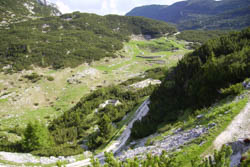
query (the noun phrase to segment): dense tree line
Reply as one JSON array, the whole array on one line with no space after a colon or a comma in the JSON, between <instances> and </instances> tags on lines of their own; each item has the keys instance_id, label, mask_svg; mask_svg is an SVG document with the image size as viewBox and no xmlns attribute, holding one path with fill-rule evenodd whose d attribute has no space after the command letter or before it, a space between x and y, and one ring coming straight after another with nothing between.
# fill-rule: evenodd
<instances>
[{"instance_id":1,"label":"dense tree line","mask_svg":"<svg viewBox=\"0 0 250 167\"><path fill-rule=\"evenodd\" d=\"M113 57L117 56L117 51L123 48L123 42L128 41L131 34L139 34L150 35L153 37L158 37L167 34L171 34L175 32L176 28L166 23L140 17L129 17L112 15L102 16L91 14L75 12L71 14L66 14L59 17L48 17L25 22L18 23L10 25L9 29L1 29L0 32L1 39L0 44L0 68L10 65L9 71L16 71L30 68L32 64L37 66L46 67L51 66L55 68L74 67L85 62L91 62L106 57Z\"/></svg>"},{"instance_id":2,"label":"dense tree line","mask_svg":"<svg viewBox=\"0 0 250 167\"><path fill-rule=\"evenodd\" d=\"M229 31L215 30L185 30L187 31L182 31L180 34L176 35L177 39L182 40L189 41L187 42L192 42L192 44L190 44L192 48L195 48L200 46L209 40L217 38L220 36L224 35Z\"/></svg>"},{"instance_id":3,"label":"dense tree line","mask_svg":"<svg viewBox=\"0 0 250 167\"><path fill-rule=\"evenodd\" d=\"M225 29L223 30L241 29L250 26L249 22L250 12L249 0L225 0L221 1L207 0L190 0L186 1L182 0L173 4L169 6L165 5L150 5L138 7L135 8L125 15L130 16L142 16L175 24L179 30L197 30L199 29L212 30Z\"/></svg>"},{"instance_id":4,"label":"dense tree line","mask_svg":"<svg viewBox=\"0 0 250 167\"><path fill-rule=\"evenodd\" d=\"M154 132L159 124L164 121L167 122L175 121L179 116L183 114L183 109L191 108L192 109L198 109L210 105L216 101L228 95L228 92L236 92L242 90L242 85L231 87L231 89L237 89L232 91L228 90L224 92L225 88L230 88L231 85L244 81L244 79L250 76L250 27L240 32L235 32L217 39L209 41L191 53L186 55L180 62L179 60L177 67L169 70L164 81L161 85L158 90L154 91L150 99L151 99L150 111L148 115L140 121L136 122L133 128L132 135L136 138L146 136Z\"/></svg>"}]
</instances>

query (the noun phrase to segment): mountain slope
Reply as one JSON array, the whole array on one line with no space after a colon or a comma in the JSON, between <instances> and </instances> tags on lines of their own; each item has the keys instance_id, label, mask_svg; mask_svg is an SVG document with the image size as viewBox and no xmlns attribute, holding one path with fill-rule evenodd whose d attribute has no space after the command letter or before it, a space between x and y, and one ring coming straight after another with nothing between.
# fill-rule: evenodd
<instances>
[{"instance_id":1,"label":"mountain slope","mask_svg":"<svg viewBox=\"0 0 250 167\"><path fill-rule=\"evenodd\" d=\"M76 12L76 13L63 15L59 17L52 17L42 18L31 21L23 22L11 25L8 29L2 29L0 32L1 37L0 46L0 68L7 67L8 70L13 71L25 69L29 68L31 64L44 67L52 66L53 68L74 67L85 62L89 62L106 57L115 57L117 51L123 48L123 42L129 40L129 36L133 34L138 34L149 35L153 37L158 37L167 34L172 34L176 32L176 28L166 23L145 18L139 17L130 17L110 15L104 17L93 14L83 14Z\"/></svg>"},{"instance_id":2,"label":"mountain slope","mask_svg":"<svg viewBox=\"0 0 250 167\"><path fill-rule=\"evenodd\" d=\"M0 26L8 25L10 23L24 21L28 19L39 17L56 16L61 14L59 10L56 8L54 4L45 4L43 3L39 0L1 0L0 3Z\"/></svg>"},{"instance_id":3,"label":"mountain slope","mask_svg":"<svg viewBox=\"0 0 250 167\"><path fill-rule=\"evenodd\" d=\"M219 29L217 28L224 29L238 29L249 26L250 22L250 0L225 0L221 1L207 0L190 0L178 2L170 6L158 5L154 5L138 7L126 14L128 16L142 16L158 20L160 20L177 24L180 30L189 29Z\"/></svg>"},{"instance_id":4,"label":"mountain slope","mask_svg":"<svg viewBox=\"0 0 250 167\"><path fill-rule=\"evenodd\" d=\"M226 36L222 36L221 38L209 41L193 52L187 55L180 61L176 67L169 71L159 89L154 92L151 97L151 103L149 115L134 126L134 137L140 137L149 135L156 130L160 122L170 122L175 121L182 115L194 114L190 111L194 109L200 109L208 106L222 98L231 94L236 94L242 90L243 88L242 84L235 84L243 81L246 78L250 76L250 50L249 46L250 40L250 28L248 28L239 33L232 33Z\"/></svg>"}]
</instances>

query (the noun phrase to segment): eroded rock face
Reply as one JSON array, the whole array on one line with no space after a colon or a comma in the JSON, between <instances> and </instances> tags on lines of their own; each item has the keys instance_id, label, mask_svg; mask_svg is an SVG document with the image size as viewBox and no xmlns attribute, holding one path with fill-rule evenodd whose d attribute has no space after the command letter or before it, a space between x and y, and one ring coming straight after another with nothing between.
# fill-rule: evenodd
<instances>
[{"instance_id":1,"label":"eroded rock face","mask_svg":"<svg viewBox=\"0 0 250 167\"><path fill-rule=\"evenodd\" d=\"M231 157L231 162L230 166L233 167L238 166L240 164L242 156L242 154L246 153L249 149L250 151L250 143L245 141L248 141L245 139L246 140L242 139L238 139L240 140L227 144L230 145L232 147L233 153Z\"/></svg>"},{"instance_id":2,"label":"eroded rock face","mask_svg":"<svg viewBox=\"0 0 250 167\"><path fill-rule=\"evenodd\" d=\"M250 89L250 80L249 82L247 81L243 82L242 84L245 89Z\"/></svg>"}]
</instances>

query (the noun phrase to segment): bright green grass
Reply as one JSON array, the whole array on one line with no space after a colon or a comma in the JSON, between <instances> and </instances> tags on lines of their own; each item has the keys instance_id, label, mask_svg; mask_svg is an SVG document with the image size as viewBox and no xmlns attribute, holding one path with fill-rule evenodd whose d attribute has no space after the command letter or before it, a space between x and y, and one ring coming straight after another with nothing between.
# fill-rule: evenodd
<instances>
[{"instance_id":1,"label":"bright green grass","mask_svg":"<svg viewBox=\"0 0 250 167\"><path fill-rule=\"evenodd\" d=\"M8 102L8 101L7 97L6 99L0 99L0 104Z\"/></svg>"}]
</instances>

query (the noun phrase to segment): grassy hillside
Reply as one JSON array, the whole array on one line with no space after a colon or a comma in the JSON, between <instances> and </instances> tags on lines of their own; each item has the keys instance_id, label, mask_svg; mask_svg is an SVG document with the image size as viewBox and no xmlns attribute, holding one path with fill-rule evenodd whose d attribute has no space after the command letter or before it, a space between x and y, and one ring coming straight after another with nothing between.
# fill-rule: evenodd
<instances>
[{"instance_id":1,"label":"grassy hillside","mask_svg":"<svg viewBox=\"0 0 250 167\"><path fill-rule=\"evenodd\" d=\"M249 26L249 15L250 17L249 8L249 0L225 0L221 1L207 0L189 0L187 1L181 1L169 6L161 5L153 5L138 7L132 10L125 15L130 16L142 16L158 20L160 20L176 24L179 30L202 29L241 29L245 27Z\"/></svg>"},{"instance_id":2,"label":"grassy hillside","mask_svg":"<svg viewBox=\"0 0 250 167\"><path fill-rule=\"evenodd\" d=\"M157 125L162 122L171 122L176 120L180 116L184 114L192 114L186 110L189 109L195 109L210 105L214 102L230 94L234 94L241 91L243 87L241 84L230 86L236 83L241 82L250 75L250 65L249 60L250 50L249 45L250 41L249 37L250 31L250 27L238 33L232 33L229 35L223 36L218 39L211 40L183 58L176 67L168 71L165 80L161 85L159 89L155 91L151 97L151 103L149 115L134 126L134 137L140 137L148 135L155 131L157 129Z\"/></svg>"},{"instance_id":3,"label":"grassy hillside","mask_svg":"<svg viewBox=\"0 0 250 167\"><path fill-rule=\"evenodd\" d=\"M176 28L163 22L162 22L140 17L127 17L111 15L107 16L100 16L93 14L82 14L77 12L72 14L63 15L59 17L50 17L38 19L31 21L14 24L10 25L10 29L4 29L0 30L1 39L0 44L0 68L6 67L6 71L10 72L19 70L28 69L33 65L43 67L52 67L56 69L68 67L75 67L85 62L91 62L106 57L117 57L116 51L123 49L123 42L128 41L131 34L138 34L149 35L152 37L158 37L176 32Z\"/></svg>"}]
</instances>

